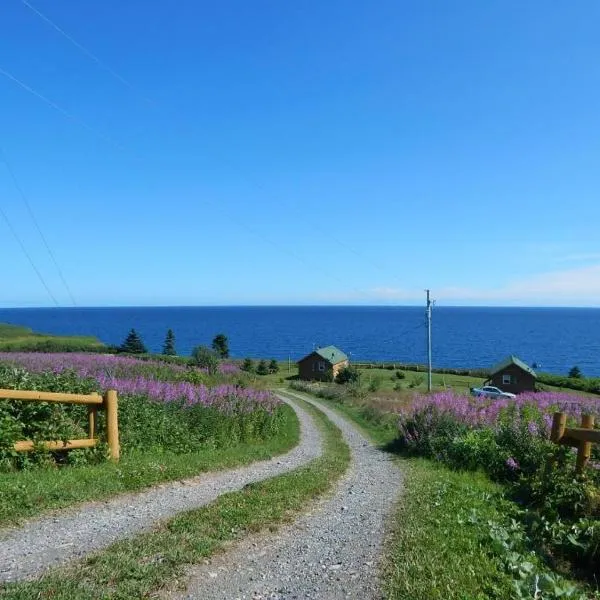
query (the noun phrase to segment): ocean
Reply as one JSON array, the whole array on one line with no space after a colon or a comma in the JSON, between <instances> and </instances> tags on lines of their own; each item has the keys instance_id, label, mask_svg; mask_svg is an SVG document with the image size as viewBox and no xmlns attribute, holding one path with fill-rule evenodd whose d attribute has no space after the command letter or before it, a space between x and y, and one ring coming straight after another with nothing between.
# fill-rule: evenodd
<instances>
[{"instance_id":1,"label":"ocean","mask_svg":"<svg viewBox=\"0 0 600 600\"><path fill-rule=\"evenodd\" d=\"M167 328L174 329L178 354L189 354L194 345L209 344L216 333L228 335L232 357L257 357L297 360L317 346L333 344L345 351L355 361L392 361L418 363L426 363L425 309L420 307L308 307L160 307L0 309L0 321L27 326L36 331L55 334L91 334L108 344L120 344L131 327L136 328L151 351L160 352ZM568 308L521 308L435 307L433 313L433 363L435 367L460 368L488 368L509 354L517 355L529 364L537 363L541 371L564 373L577 364L586 376L600 376L600 309Z\"/></svg>"}]
</instances>

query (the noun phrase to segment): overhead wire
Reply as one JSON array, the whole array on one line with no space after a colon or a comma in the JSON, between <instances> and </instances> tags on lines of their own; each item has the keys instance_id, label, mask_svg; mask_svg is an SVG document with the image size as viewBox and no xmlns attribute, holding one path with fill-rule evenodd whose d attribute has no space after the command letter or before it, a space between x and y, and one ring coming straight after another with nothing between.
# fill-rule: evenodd
<instances>
[{"instance_id":1,"label":"overhead wire","mask_svg":"<svg viewBox=\"0 0 600 600\"><path fill-rule=\"evenodd\" d=\"M27 0L21 0L22 4L28 8L49 25L100 67L106 71L116 79L131 90L137 93L148 103L155 104L152 100L146 97L130 82L78 41L63 29L56 23Z\"/></svg>"},{"instance_id":2,"label":"overhead wire","mask_svg":"<svg viewBox=\"0 0 600 600\"><path fill-rule=\"evenodd\" d=\"M29 263L51 299L56 306L60 306L59 302L51 290L43 276L37 267L16 230L13 226L7 214L0 205L0 214L5 222L9 230L15 239Z\"/></svg>"},{"instance_id":3,"label":"overhead wire","mask_svg":"<svg viewBox=\"0 0 600 600\"><path fill-rule=\"evenodd\" d=\"M29 93L41 100L49 106L60 113L67 118L75 122L103 140L117 147L122 148L121 144L112 138L97 130L79 117L65 109L36 90L0 66L0 74L10 80Z\"/></svg>"},{"instance_id":4,"label":"overhead wire","mask_svg":"<svg viewBox=\"0 0 600 600\"><path fill-rule=\"evenodd\" d=\"M58 263L55 255L50 246L49 242L44 234L27 196L19 182L13 169L7 158L5 150L0 147L0 159L4 164L20 197L39 236L48 254L71 301L74 306L78 306L71 289L67 282L62 270Z\"/></svg>"},{"instance_id":5,"label":"overhead wire","mask_svg":"<svg viewBox=\"0 0 600 600\"><path fill-rule=\"evenodd\" d=\"M118 73L51 19L27 0L20 0L22 4L50 26L100 67L108 72L122 84L142 97L151 104L156 105L154 101L146 97L130 82ZM321 226L317 223L311 223L311 226L327 235L327 239L333 242L379 270L388 274L388 270L379 263L374 261ZM54 103L36 92L0 68L0 72L20 85L61 112L66 116L79 122L89 130L98 135L95 130L67 111L59 107ZM232 167L240 173L249 182L261 192L268 193L265 186L236 166L229 159L222 157ZM288 250L283 250L304 263L306 262L297 255ZM329 276L346 285L341 279L328 272ZM352 288L361 294L370 295L366 291ZM250 230L243 222L237 221L238 225ZM261 236L273 245L277 245L265 236ZM255 230L251 230L254 235L260 235ZM322 273L326 270L317 267ZM316 268L311 263L311 268ZM101 134L103 138L108 137ZM121 148L121 144L116 144Z\"/></svg>"}]
</instances>

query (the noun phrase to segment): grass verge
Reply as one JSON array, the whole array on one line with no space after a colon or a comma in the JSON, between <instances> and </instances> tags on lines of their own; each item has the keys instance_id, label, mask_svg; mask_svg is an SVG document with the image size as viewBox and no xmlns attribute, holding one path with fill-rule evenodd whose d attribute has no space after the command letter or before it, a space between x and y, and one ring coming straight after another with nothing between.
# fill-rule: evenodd
<instances>
[{"instance_id":1,"label":"grass verge","mask_svg":"<svg viewBox=\"0 0 600 600\"><path fill-rule=\"evenodd\" d=\"M499 557L493 554L489 523L501 523L505 521L506 501L502 499L502 490L482 475L456 472L422 459L402 460L405 477L405 492L395 517L396 524L395 531L389 543L386 570L386 598L391 599L434 600L463 600L506 599L515 597L512 577L507 574Z\"/></svg>"},{"instance_id":2,"label":"grass verge","mask_svg":"<svg viewBox=\"0 0 600 600\"><path fill-rule=\"evenodd\" d=\"M106 462L94 465L71 466L52 469L39 469L9 473L0 473L0 526L17 523L22 519L48 510L66 507L83 501L100 500L121 493L136 491L157 483L191 477L205 471L229 468L268 458L286 452L298 444L300 432L297 414L288 406L283 406L284 417L279 433L265 442L245 443L222 449L202 448L192 454L159 453L135 454L122 458L119 463Z\"/></svg>"},{"instance_id":3,"label":"grass verge","mask_svg":"<svg viewBox=\"0 0 600 600\"><path fill-rule=\"evenodd\" d=\"M181 514L149 533L139 535L117 543L105 550L69 567L54 570L37 581L6 585L0 589L0 597L4 600L27 600L34 598L58 600L121 599L149 597L175 579L184 576L185 566L195 563L219 550L226 543L242 537L247 533L278 525L289 520L293 514L304 509L310 500L326 492L348 467L351 452L342 437L340 430L320 411L305 403L323 434L323 455L308 464L289 473L247 486L241 491L227 494L208 506Z\"/></svg>"}]
</instances>

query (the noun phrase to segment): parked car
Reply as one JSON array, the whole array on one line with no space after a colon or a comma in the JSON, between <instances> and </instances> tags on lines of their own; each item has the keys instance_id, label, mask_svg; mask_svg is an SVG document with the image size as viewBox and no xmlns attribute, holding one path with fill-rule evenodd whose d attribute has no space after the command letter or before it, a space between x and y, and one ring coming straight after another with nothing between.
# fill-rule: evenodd
<instances>
[{"instance_id":1,"label":"parked car","mask_svg":"<svg viewBox=\"0 0 600 600\"><path fill-rule=\"evenodd\" d=\"M514 398L517 396L515 394L503 391L496 387L492 386L484 386L480 388L471 388L470 390L472 395L476 397L491 398L491 399L502 398Z\"/></svg>"}]
</instances>

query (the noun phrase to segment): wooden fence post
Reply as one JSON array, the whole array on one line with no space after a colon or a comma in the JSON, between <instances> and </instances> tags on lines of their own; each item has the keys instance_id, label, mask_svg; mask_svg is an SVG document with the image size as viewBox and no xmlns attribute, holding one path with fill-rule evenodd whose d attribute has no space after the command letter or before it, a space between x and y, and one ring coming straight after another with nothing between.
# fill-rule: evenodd
<instances>
[{"instance_id":1,"label":"wooden fence post","mask_svg":"<svg viewBox=\"0 0 600 600\"><path fill-rule=\"evenodd\" d=\"M89 433L88 435L89 439L96 439L97 423L97 412L98 408L97 405L88 405L88 425ZM96 393L91 395L100 397L100 395Z\"/></svg>"},{"instance_id":2,"label":"wooden fence post","mask_svg":"<svg viewBox=\"0 0 600 600\"><path fill-rule=\"evenodd\" d=\"M117 392L114 390L107 390L104 396L104 406L106 413L106 424L107 442L109 449L110 458L115 461L119 461L120 449L119 442L118 419L118 401Z\"/></svg>"},{"instance_id":3,"label":"wooden fence post","mask_svg":"<svg viewBox=\"0 0 600 600\"><path fill-rule=\"evenodd\" d=\"M553 443L559 443L565 432L567 416L565 413L557 412L553 414L553 420L550 438Z\"/></svg>"},{"instance_id":4,"label":"wooden fence post","mask_svg":"<svg viewBox=\"0 0 600 600\"><path fill-rule=\"evenodd\" d=\"M592 447L592 443L588 441L580 441L578 446L577 461L577 472L581 473L585 468L591 456ZM582 415L582 420L581 427L584 429L594 429L594 416L590 415Z\"/></svg>"}]
</instances>

